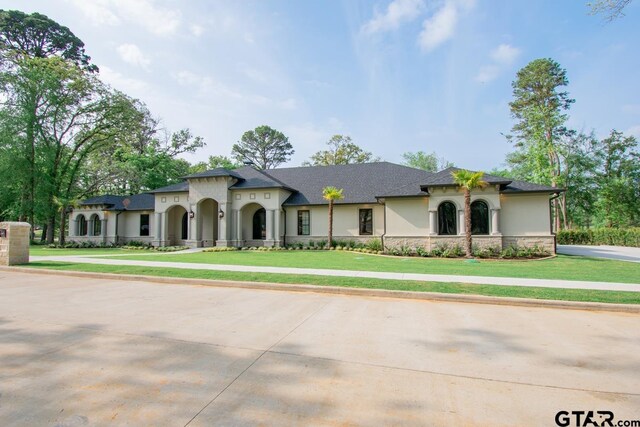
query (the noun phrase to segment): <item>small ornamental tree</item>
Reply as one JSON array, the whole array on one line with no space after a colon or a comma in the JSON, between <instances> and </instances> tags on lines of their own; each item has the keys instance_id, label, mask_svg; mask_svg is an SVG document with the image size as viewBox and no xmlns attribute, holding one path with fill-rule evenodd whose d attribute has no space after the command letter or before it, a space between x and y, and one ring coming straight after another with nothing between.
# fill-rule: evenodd
<instances>
[{"instance_id":1,"label":"small ornamental tree","mask_svg":"<svg viewBox=\"0 0 640 427\"><path fill-rule=\"evenodd\" d=\"M329 212L328 235L328 247L331 248L332 247L333 233L333 213L334 203L336 200L340 200L344 198L343 193L343 189L338 189L332 186L328 186L323 189L323 198L329 202Z\"/></svg>"},{"instance_id":2,"label":"small ornamental tree","mask_svg":"<svg viewBox=\"0 0 640 427\"><path fill-rule=\"evenodd\" d=\"M488 183L482 180L484 173L482 172L473 172L466 170L456 170L452 175L455 183L464 190L464 206L465 228L465 257L472 258L471 214L471 191L480 188L484 188Z\"/></svg>"}]
</instances>

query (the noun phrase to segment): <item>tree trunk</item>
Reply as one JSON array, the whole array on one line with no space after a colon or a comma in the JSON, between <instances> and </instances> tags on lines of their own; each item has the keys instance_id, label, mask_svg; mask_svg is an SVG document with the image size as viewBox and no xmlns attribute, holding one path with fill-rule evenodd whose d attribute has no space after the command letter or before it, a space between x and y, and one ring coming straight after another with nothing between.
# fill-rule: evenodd
<instances>
[{"instance_id":1,"label":"tree trunk","mask_svg":"<svg viewBox=\"0 0 640 427\"><path fill-rule=\"evenodd\" d=\"M54 242L54 238L55 226L56 220L55 215L51 215L48 220L47 225L47 243L49 244L53 244Z\"/></svg>"},{"instance_id":2,"label":"tree trunk","mask_svg":"<svg viewBox=\"0 0 640 427\"><path fill-rule=\"evenodd\" d=\"M42 228L41 233L40 242L43 243L46 241L46 237L48 226L47 228L47 224L44 224Z\"/></svg>"},{"instance_id":3,"label":"tree trunk","mask_svg":"<svg viewBox=\"0 0 640 427\"><path fill-rule=\"evenodd\" d=\"M328 235L328 248L332 248L333 232L333 200L329 200L329 214Z\"/></svg>"},{"instance_id":4,"label":"tree trunk","mask_svg":"<svg viewBox=\"0 0 640 427\"><path fill-rule=\"evenodd\" d=\"M65 244L66 214L66 209L63 205L61 208L60 215L59 237L59 245L62 246Z\"/></svg>"},{"instance_id":5,"label":"tree trunk","mask_svg":"<svg viewBox=\"0 0 640 427\"><path fill-rule=\"evenodd\" d=\"M471 215L471 197L470 190L465 189L464 193L465 213L465 250L466 258L472 258L473 256L472 252Z\"/></svg>"}]
</instances>

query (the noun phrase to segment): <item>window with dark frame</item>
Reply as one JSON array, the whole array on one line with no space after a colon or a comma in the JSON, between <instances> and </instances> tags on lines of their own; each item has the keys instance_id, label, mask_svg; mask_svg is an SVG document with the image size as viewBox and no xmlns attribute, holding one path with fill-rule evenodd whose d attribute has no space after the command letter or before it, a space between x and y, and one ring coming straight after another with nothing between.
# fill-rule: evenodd
<instances>
[{"instance_id":1,"label":"window with dark frame","mask_svg":"<svg viewBox=\"0 0 640 427\"><path fill-rule=\"evenodd\" d=\"M472 226L471 229L473 235L489 235L489 209L487 203L481 200L475 200L471 205L471 222Z\"/></svg>"},{"instance_id":2,"label":"window with dark frame","mask_svg":"<svg viewBox=\"0 0 640 427\"><path fill-rule=\"evenodd\" d=\"M372 209L359 209L359 235L373 235L373 226Z\"/></svg>"},{"instance_id":3,"label":"window with dark frame","mask_svg":"<svg viewBox=\"0 0 640 427\"><path fill-rule=\"evenodd\" d=\"M88 228L88 224L86 219L84 215L79 215L77 219L78 223L78 235L81 236L86 236L87 234Z\"/></svg>"},{"instance_id":4,"label":"window with dark frame","mask_svg":"<svg viewBox=\"0 0 640 427\"><path fill-rule=\"evenodd\" d=\"M298 210L298 235L310 235L310 210Z\"/></svg>"},{"instance_id":5,"label":"window with dark frame","mask_svg":"<svg viewBox=\"0 0 640 427\"><path fill-rule=\"evenodd\" d=\"M438 206L438 235L457 235L457 220L456 222L457 211L456 207L452 202L445 201Z\"/></svg>"},{"instance_id":6,"label":"window with dark frame","mask_svg":"<svg viewBox=\"0 0 640 427\"><path fill-rule=\"evenodd\" d=\"M140 236L149 236L150 232L149 221L149 214L141 214L140 217Z\"/></svg>"}]
</instances>

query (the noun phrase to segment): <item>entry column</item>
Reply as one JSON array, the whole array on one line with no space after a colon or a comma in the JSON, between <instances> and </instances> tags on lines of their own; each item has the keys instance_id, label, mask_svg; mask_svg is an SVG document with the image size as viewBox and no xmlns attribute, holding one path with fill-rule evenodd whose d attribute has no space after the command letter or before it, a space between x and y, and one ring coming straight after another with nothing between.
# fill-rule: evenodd
<instances>
[{"instance_id":1,"label":"entry column","mask_svg":"<svg viewBox=\"0 0 640 427\"><path fill-rule=\"evenodd\" d=\"M499 217L500 209L492 209L491 212L492 227L491 232L492 235L500 235L501 233L499 227Z\"/></svg>"},{"instance_id":2,"label":"entry column","mask_svg":"<svg viewBox=\"0 0 640 427\"><path fill-rule=\"evenodd\" d=\"M230 204L223 202L219 202L219 213L215 213L219 216L218 229L218 239L216 242L216 246L228 246L229 242L231 220L231 214L227 208Z\"/></svg>"},{"instance_id":3,"label":"entry column","mask_svg":"<svg viewBox=\"0 0 640 427\"><path fill-rule=\"evenodd\" d=\"M269 208L266 212L266 239L264 242L264 246L274 246L274 210Z\"/></svg>"}]
</instances>

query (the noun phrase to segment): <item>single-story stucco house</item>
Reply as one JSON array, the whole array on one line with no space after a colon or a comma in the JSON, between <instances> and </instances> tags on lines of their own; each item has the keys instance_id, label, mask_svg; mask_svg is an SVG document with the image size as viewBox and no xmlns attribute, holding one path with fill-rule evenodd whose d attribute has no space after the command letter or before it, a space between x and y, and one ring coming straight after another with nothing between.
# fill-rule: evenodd
<instances>
[{"instance_id":1,"label":"single-story stucco house","mask_svg":"<svg viewBox=\"0 0 640 427\"><path fill-rule=\"evenodd\" d=\"M332 186L344 189L344 199L336 202L334 212L334 239L366 241L373 238L381 239L386 248L405 246L430 250L442 244L462 244L465 232L463 192L454 184L450 168L434 173L386 162L362 164L284 168L261 170L248 166L232 170L220 168L187 176L182 182L142 194L127 196L104 195L84 200L70 215L69 239L76 241L89 240L106 243L142 241L158 246L183 245L194 247L223 246L283 246L291 243L326 240L328 225L328 202L322 197L323 187ZM475 245L505 248L509 246L538 246L554 252L555 239L551 229L549 198L560 190L554 188L485 174L484 179L489 185L472 193L472 230Z\"/></svg>"}]
</instances>

